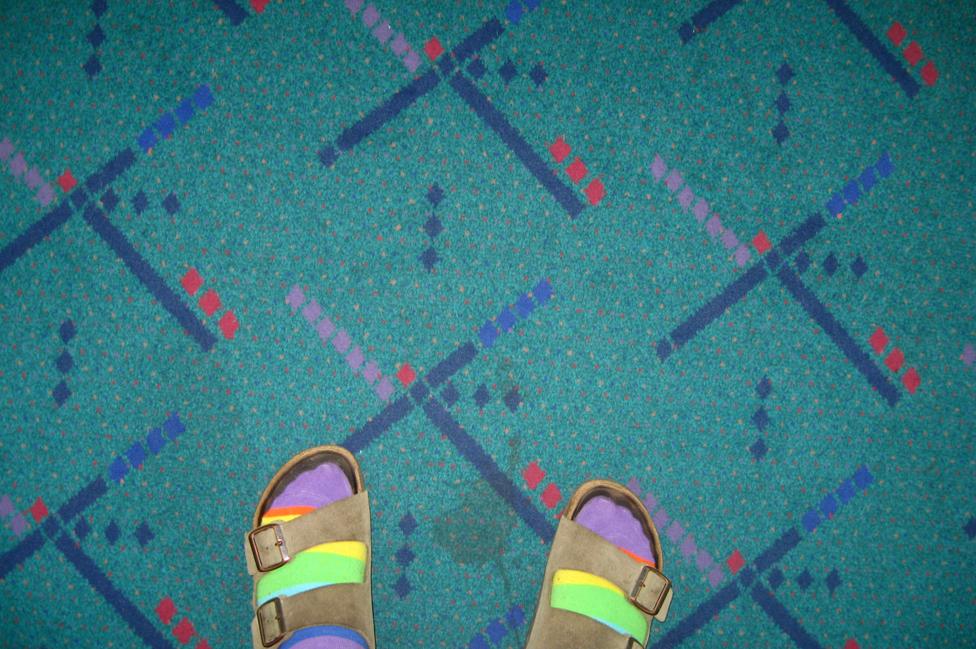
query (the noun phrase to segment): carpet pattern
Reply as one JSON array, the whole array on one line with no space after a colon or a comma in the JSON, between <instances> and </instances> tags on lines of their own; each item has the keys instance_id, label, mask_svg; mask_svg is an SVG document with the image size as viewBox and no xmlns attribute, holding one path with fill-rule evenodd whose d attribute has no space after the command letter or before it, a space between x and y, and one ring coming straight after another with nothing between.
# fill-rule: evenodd
<instances>
[{"instance_id":1,"label":"carpet pattern","mask_svg":"<svg viewBox=\"0 0 976 649\"><path fill-rule=\"evenodd\" d=\"M662 3L526 0L402 3L379 0L238 0L42 2L9 1L0 13L5 65L0 75L0 322L0 520L2 646L246 647L251 608L241 542L262 487L284 460L312 444L343 443L360 457L373 505L373 581L378 645L385 647L522 647L560 510L581 480L608 476L629 485L653 513L676 592L669 621L654 628L649 647L824 647L959 646L974 643L976 520L974 257L974 12L967 3L847 0L678 0Z\"/></svg>"}]
</instances>

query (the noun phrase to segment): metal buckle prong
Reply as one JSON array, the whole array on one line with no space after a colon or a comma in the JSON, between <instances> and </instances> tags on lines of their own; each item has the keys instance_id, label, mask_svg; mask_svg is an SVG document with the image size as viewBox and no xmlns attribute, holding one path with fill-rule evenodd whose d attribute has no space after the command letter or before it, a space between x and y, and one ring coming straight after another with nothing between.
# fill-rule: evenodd
<instances>
[{"instance_id":1,"label":"metal buckle prong","mask_svg":"<svg viewBox=\"0 0 976 649\"><path fill-rule=\"evenodd\" d=\"M248 537L257 569L261 572L267 572L275 569L287 563L290 559L281 527L277 522L272 524L264 525L253 530L249 533ZM256 541L256 537L267 531L273 532L275 539L274 545L278 548L280 555L280 559L271 564L264 564L262 560L262 556Z\"/></svg>"}]
</instances>

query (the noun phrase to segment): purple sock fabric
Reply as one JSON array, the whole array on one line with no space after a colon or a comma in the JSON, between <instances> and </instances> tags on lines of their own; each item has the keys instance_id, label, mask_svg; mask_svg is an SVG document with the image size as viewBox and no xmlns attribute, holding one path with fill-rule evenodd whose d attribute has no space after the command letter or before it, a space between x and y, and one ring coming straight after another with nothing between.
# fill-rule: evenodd
<instances>
[{"instance_id":1,"label":"purple sock fabric","mask_svg":"<svg viewBox=\"0 0 976 649\"><path fill-rule=\"evenodd\" d=\"M353 495L352 486L342 469L334 463L328 462L300 474L271 502L267 509L280 507L311 506L318 508ZM293 644L288 645L288 649L362 649L361 645L349 639L333 637L319 637L305 639Z\"/></svg>"},{"instance_id":2,"label":"purple sock fabric","mask_svg":"<svg viewBox=\"0 0 976 649\"><path fill-rule=\"evenodd\" d=\"M627 507L615 504L611 499L605 496L597 496L587 501L575 518L575 522L598 534L613 544L655 564L650 540L645 533L640 522Z\"/></svg>"}]
</instances>

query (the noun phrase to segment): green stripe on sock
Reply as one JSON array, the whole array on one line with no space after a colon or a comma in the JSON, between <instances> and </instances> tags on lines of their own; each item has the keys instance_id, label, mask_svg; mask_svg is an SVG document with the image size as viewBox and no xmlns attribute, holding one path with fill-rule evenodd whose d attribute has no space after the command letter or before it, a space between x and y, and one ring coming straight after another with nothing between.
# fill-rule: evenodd
<instances>
[{"instance_id":1,"label":"green stripe on sock","mask_svg":"<svg viewBox=\"0 0 976 649\"><path fill-rule=\"evenodd\" d=\"M350 557L329 553L304 551L298 554L286 564L263 576L259 581L257 587L256 600L262 601L273 596L277 592L299 588L304 584L323 583L335 584L350 583L363 583L365 576L365 562Z\"/></svg>"},{"instance_id":2,"label":"green stripe on sock","mask_svg":"<svg viewBox=\"0 0 976 649\"><path fill-rule=\"evenodd\" d=\"M554 584L551 593L550 604L553 608L560 609L583 615L630 636L644 644L648 635L648 623L636 607L623 595L597 586L578 584Z\"/></svg>"}]
</instances>

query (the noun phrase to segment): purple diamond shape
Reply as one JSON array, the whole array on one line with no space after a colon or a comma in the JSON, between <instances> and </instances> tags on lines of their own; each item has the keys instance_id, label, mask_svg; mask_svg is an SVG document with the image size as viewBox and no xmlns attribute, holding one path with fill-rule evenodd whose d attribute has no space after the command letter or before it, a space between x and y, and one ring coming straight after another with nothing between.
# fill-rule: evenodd
<instances>
[{"instance_id":1,"label":"purple diamond shape","mask_svg":"<svg viewBox=\"0 0 976 649\"><path fill-rule=\"evenodd\" d=\"M338 332L332 341L333 348L340 353L344 354L349 349L351 342L351 338L347 332L343 329L338 331Z\"/></svg>"},{"instance_id":2,"label":"purple diamond shape","mask_svg":"<svg viewBox=\"0 0 976 649\"><path fill-rule=\"evenodd\" d=\"M24 179L29 189L35 189L43 182L39 172L36 166L29 168Z\"/></svg>"},{"instance_id":3,"label":"purple diamond shape","mask_svg":"<svg viewBox=\"0 0 976 649\"><path fill-rule=\"evenodd\" d=\"M27 169L27 165L22 153L18 152L14 156L9 163L10 172L16 177L23 175Z\"/></svg>"},{"instance_id":4,"label":"purple diamond shape","mask_svg":"<svg viewBox=\"0 0 976 649\"><path fill-rule=\"evenodd\" d=\"M739 242L736 236L733 231L729 230L725 230L721 237L722 244L726 249L730 250L739 246Z\"/></svg>"},{"instance_id":5,"label":"purple diamond shape","mask_svg":"<svg viewBox=\"0 0 976 649\"><path fill-rule=\"evenodd\" d=\"M302 314L304 318L310 325L314 325L322 314L322 309L314 297L302 310Z\"/></svg>"},{"instance_id":6,"label":"purple diamond shape","mask_svg":"<svg viewBox=\"0 0 976 649\"><path fill-rule=\"evenodd\" d=\"M39 204L45 207L51 203L55 195L52 185L46 184L40 187L35 197Z\"/></svg>"},{"instance_id":7,"label":"purple diamond shape","mask_svg":"<svg viewBox=\"0 0 976 649\"><path fill-rule=\"evenodd\" d=\"M705 200L701 199L694 205L693 214L697 222L700 224L704 222L708 214L709 206Z\"/></svg>"},{"instance_id":8,"label":"purple diamond shape","mask_svg":"<svg viewBox=\"0 0 976 649\"><path fill-rule=\"evenodd\" d=\"M394 387L387 377L380 378L380 380L375 389L376 394L384 401L389 401L394 391Z\"/></svg>"},{"instance_id":9,"label":"purple diamond shape","mask_svg":"<svg viewBox=\"0 0 976 649\"><path fill-rule=\"evenodd\" d=\"M418 54L411 49L402 60L406 68L412 73L416 71L420 64L420 58Z\"/></svg>"},{"instance_id":10,"label":"purple diamond shape","mask_svg":"<svg viewBox=\"0 0 976 649\"><path fill-rule=\"evenodd\" d=\"M369 361L363 370L363 376L368 383L371 384L375 382L379 376L379 370L377 364L373 361Z\"/></svg>"},{"instance_id":11,"label":"purple diamond shape","mask_svg":"<svg viewBox=\"0 0 976 649\"><path fill-rule=\"evenodd\" d=\"M714 561L711 555L706 550L699 549L698 553L695 560L698 570L704 572L709 569L714 565ZM721 572L721 566L717 567Z\"/></svg>"},{"instance_id":12,"label":"purple diamond shape","mask_svg":"<svg viewBox=\"0 0 976 649\"><path fill-rule=\"evenodd\" d=\"M667 166L663 160L659 155L655 155L654 159L651 164L650 169L655 181L660 181L667 172Z\"/></svg>"},{"instance_id":13,"label":"purple diamond shape","mask_svg":"<svg viewBox=\"0 0 976 649\"><path fill-rule=\"evenodd\" d=\"M976 351L972 344L966 344L963 351L961 358L965 365L970 366L976 361Z\"/></svg>"},{"instance_id":14,"label":"purple diamond shape","mask_svg":"<svg viewBox=\"0 0 976 649\"><path fill-rule=\"evenodd\" d=\"M697 545L692 535L688 535L683 541L680 548L682 555L686 560L694 556L697 552Z\"/></svg>"},{"instance_id":15,"label":"purple diamond shape","mask_svg":"<svg viewBox=\"0 0 976 649\"><path fill-rule=\"evenodd\" d=\"M7 161L10 157L14 150L14 147L9 138L5 137L0 143L0 160Z\"/></svg>"},{"instance_id":16,"label":"purple diamond shape","mask_svg":"<svg viewBox=\"0 0 976 649\"><path fill-rule=\"evenodd\" d=\"M674 543L677 543L685 533L683 526L679 522L675 520L671 524L667 531L668 538Z\"/></svg>"},{"instance_id":17,"label":"purple diamond shape","mask_svg":"<svg viewBox=\"0 0 976 649\"><path fill-rule=\"evenodd\" d=\"M678 190L683 184L683 179L680 173L676 170L672 170L665 180L665 185L672 193Z\"/></svg>"},{"instance_id":18,"label":"purple diamond shape","mask_svg":"<svg viewBox=\"0 0 976 649\"><path fill-rule=\"evenodd\" d=\"M354 371L358 370L365 360L361 349L359 346L355 346L346 357L346 360L350 368Z\"/></svg>"},{"instance_id":19,"label":"purple diamond shape","mask_svg":"<svg viewBox=\"0 0 976 649\"><path fill-rule=\"evenodd\" d=\"M741 245L736 251L734 255L734 259L736 263L739 267L743 267L750 261L751 257L751 253L747 246Z\"/></svg>"},{"instance_id":20,"label":"purple diamond shape","mask_svg":"<svg viewBox=\"0 0 976 649\"><path fill-rule=\"evenodd\" d=\"M316 331L323 345L327 343L329 339L336 330L335 324L326 316L316 325Z\"/></svg>"},{"instance_id":21,"label":"purple diamond shape","mask_svg":"<svg viewBox=\"0 0 976 649\"><path fill-rule=\"evenodd\" d=\"M388 21L382 21L373 31L373 36L382 44L384 44L392 37L393 31Z\"/></svg>"},{"instance_id":22,"label":"purple diamond shape","mask_svg":"<svg viewBox=\"0 0 976 649\"><path fill-rule=\"evenodd\" d=\"M27 527L27 523L24 517L21 513L17 513L10 521L10 526L13 531L15 535L19 536L25 531Z\"/></svg>"},{"instance_id":23,"label":"purple diamond shape","mask_svg":"<svg viewBox=\"0 0 976 649\"><path fill-rule=\"evenodd\" d=\"M292 309L292 314L294 314L301 306L305 301L305 295L298 285L294 285L291 289L286 298L286 302Z\"/></svg>"},{"instance_id":24,"label":"purple diamond shape","mask_svg":"<svg viewBox=\"0 0 976 649\"><path fill-rule=\"evenodd\" d=\"M684 211L688 210L695 197L693 192L690 188L686 186L681 191L678 196L678 200L679 204Z\"/></svg>"},{"instance_id":25,"label":"purple diamond shape","mask_svg":"<svg viewBox=\"0 0 976 649\"><path fill-rule=\"evenodd\" d=\"M371 4L366 7L366 9L361 17L364 24L368 27L372 27L379 19L380 15L376 8Z\"/></svg>"},{"instance_id":26,"label":"purple diamond shape","mask_svg":"<svg viewBox=\"0 0 976 649\"><path fill-rule=\"evenodd\" d=\"M402 33L398 33L391 44L390 48L396 56L401 57L409 50L409 45Z\"/></svg>"},{"instance_id":27,"label":"purple diamond shape","mask_svg":"<svg viewBox=\"0 0 976 649\"><path fill-rule=\"evenodd\" d=\"M706 224L706 231L712 238L718 237L723 231L722 223L718 215L713 215Z\"/></svg>"},{"instance_id":28,"label":"purple diamond shape","mask_svg":"<svg viewBox=\"0 0 976 649\"><path fill-rule=\"evenodd\" d=\"M713 588L718 586L722 581L724 577L724 574L720 567L715 567L708 575L708 579L710 584Z\"/></svg>"},{"instance_id":29,"label":"purple diamond shape","mask_svg":"<svg viewBox=\"0 0 976 649\"><path fill-rule=\"evenodd\" d=\"M9 516L13 513L13 505L8 494L4 494L2 498L0 498L0 517L5 518Z\"/></svg>"}]
</instances>

